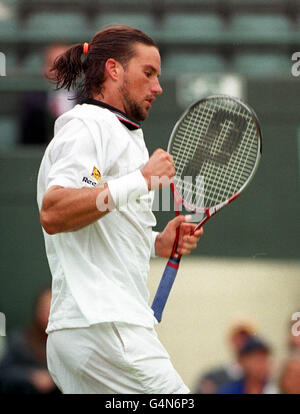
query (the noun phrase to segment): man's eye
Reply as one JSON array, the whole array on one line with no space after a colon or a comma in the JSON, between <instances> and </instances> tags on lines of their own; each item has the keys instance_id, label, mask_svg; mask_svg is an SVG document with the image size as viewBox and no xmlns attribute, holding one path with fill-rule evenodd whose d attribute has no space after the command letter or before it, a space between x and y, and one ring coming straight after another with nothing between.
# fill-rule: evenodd
<instances>
[{"instance_id":1,"label":"man's eye","mask_svg":"<svg viewBox=\"0 0 300 414\"><path fill-rule=\"evenodd\" d=\"M151 73L149 72L145 72L145 75L148 77L152 76L151 75Z\"/></svg>"}]
</instances>

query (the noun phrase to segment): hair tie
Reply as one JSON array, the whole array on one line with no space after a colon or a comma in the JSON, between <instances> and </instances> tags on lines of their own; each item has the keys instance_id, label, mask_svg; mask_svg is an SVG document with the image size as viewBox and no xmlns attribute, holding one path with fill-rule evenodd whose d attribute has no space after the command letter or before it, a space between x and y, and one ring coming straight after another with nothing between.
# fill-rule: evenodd
<instances>
[{"instance_id":1,"label":"hair tie","mask_svg":"<svg viewBox=\"0 0 300 414\"><path fill-rule=\"evenodd\" d=\"M83 53L86 54L88 53L89 47L89 43L87 42L86 41L83 45Z\"/></svg>"}]
</instances>

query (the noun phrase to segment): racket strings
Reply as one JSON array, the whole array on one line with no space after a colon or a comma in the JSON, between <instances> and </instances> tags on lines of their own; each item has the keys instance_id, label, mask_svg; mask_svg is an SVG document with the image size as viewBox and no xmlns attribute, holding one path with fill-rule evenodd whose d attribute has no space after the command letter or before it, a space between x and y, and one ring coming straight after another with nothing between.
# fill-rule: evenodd
<instances>
[{"instance_id":1,"label":"racket strings","mask_svg":"<svg viewBox=\"0 0 300 414\"><path fill-rule=\"evenodd\" d=\"M250 177L256 163L258 150L257 127L252 115L245 107L234 100L229 98L216 98L202 102L187 113L176 129L170 151L174 159L176 174L175 186L180 186L183 197L188 204L197 208L210 207L225 201L239 190ZM204 177L204 189L203 181L198 177Z\"/></svg>"},{"instance_id":2,"label":"racket strings","mask_svg":"<svg viewBox=\"0 0 300 414\"><path fill-rule=\"evenodd\" d=\"M251 147L253 142L257 144L257 140L253 140L253 136L256 136L256 128L252 129L252 131L248 131L249 125L253 127L251 117L247 123L245 132L243 137L244 141L241 144L239 151L235 151L233 146L232 150L232 156L229 161L226 174L222 175L222 168L215 172L220 174L216 176L216 180L219 180L220 186L210 187L210 192L206 195L213 201L212 205L216 201L221 202L230 196L227 191L233 191L232 195L239 189L248 178L252 171L257 157L257 146L256 144L254 147L253 157L249 158ZM226 185L226 180L229 181L230 186ZM217 195L215 192L219 190ZM239 116L241 115L239 111Z\"/></svg>"}]
</instances>

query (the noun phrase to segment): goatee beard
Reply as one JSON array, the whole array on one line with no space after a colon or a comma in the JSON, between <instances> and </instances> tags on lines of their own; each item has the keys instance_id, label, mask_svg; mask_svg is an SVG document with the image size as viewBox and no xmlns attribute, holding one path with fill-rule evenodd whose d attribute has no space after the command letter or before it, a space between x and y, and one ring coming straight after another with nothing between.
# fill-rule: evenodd
<instances>
[{"instance_id":1,"label":"goatee beard","mask_svg":"<svg viewBox=\"0 0 300 414\"><path fill-rule=\"evenodd\" d=\"M130 98L129 93L128 82L125 81L123 86L119 88L119 91L123 97L123 101L126 114L138 122L143 121L147 118L147 115L138 104L137 102Z\"/></svg>"}]
</instances>

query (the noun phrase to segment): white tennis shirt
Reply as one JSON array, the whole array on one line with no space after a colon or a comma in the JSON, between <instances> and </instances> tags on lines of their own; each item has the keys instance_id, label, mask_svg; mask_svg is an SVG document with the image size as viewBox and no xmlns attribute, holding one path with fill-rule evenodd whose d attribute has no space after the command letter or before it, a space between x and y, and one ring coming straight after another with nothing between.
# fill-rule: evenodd
<instances>
[{"instance_id":1,"label":"white tennis shirt","mask_svg":"<svg viewBox=\"0 0 300 414\"><path fill-rule=\"evenodd\" d=\"M148 303L149 295L146 283L148 277L150 256L154 256L154 241L158 233L152 231L152 227L156 225L155 217L152 212L153 192L148 192L135 202L114 210L95 222L79 230L50 235L43 231L47 256L52 276L52 299L47 332L64 328L85 327L98 323L116 321L130 323L150 328L157 322ZM92 100L87 100L85 104L78 105L58 118L55 124L54 137L46 149L39 171L37 189L37 202L40 210L45 192L52 186L56 185L71 188L90 188L142 168L148 160L149 156L140 126L124 114L109 106Z\"/></svg>"}]
</instances>

